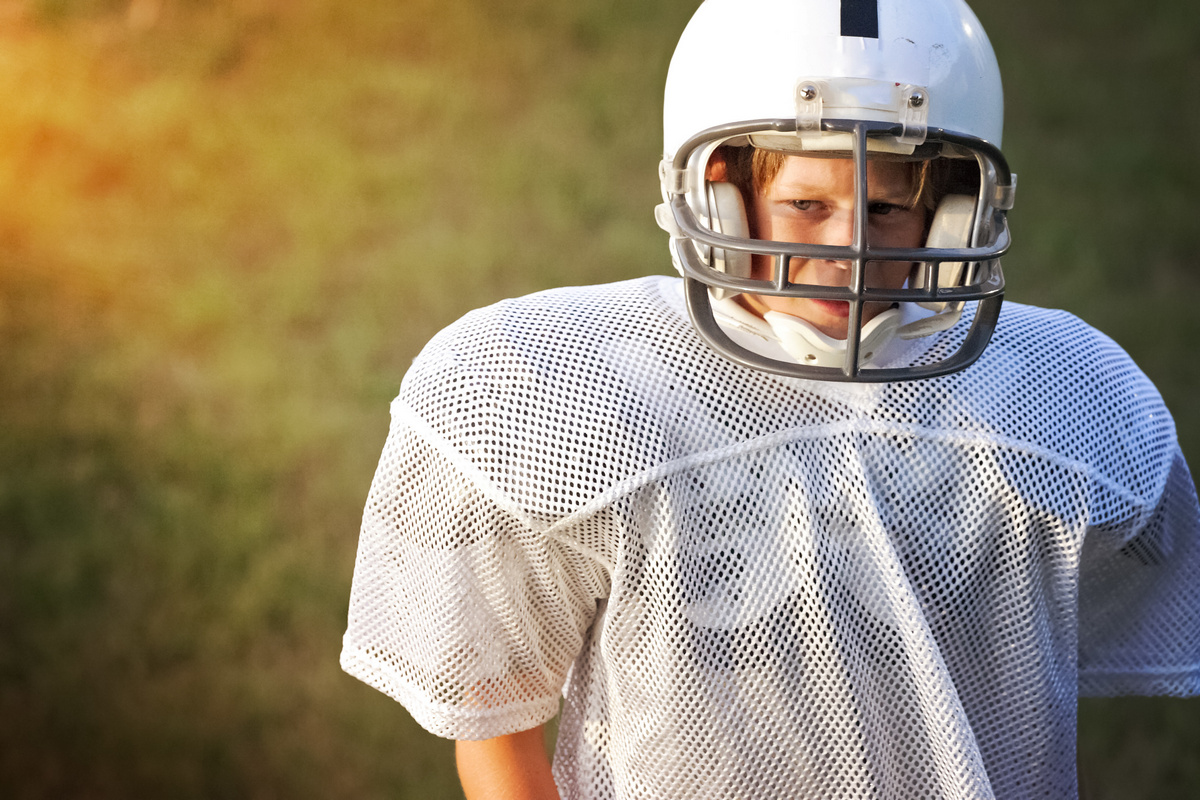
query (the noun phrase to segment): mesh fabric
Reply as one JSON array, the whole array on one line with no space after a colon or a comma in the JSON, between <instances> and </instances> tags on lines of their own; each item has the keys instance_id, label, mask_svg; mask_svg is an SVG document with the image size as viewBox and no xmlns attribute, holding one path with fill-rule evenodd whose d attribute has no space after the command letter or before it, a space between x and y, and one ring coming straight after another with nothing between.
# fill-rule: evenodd
<instances>
[{"instance_id":1,"label":"mesh fabric","mask_svg":"<svg viewBox=\"0 0 1200 800\"><path fill-rule=\"evenodd\" d=\"M364 516L342 664L347 671L401 701L419 723L438 736L478 740L533 727L557 714L566 687L554 771L564 798L1018 798L1075 796L1075 704L1080 693L1200 693L1200 512L1169 416L1154 388L1115 344L1068 314L1008 304L983 359L964 372L934 380L882 385L818 384L751 371L721 359L700 343L683 310L679 280L652 278L612 285L551 291L474 311L433 339L405 378ZM958 326L905 356L930 359L957 345Z\"/></svg>"}]
</instances>

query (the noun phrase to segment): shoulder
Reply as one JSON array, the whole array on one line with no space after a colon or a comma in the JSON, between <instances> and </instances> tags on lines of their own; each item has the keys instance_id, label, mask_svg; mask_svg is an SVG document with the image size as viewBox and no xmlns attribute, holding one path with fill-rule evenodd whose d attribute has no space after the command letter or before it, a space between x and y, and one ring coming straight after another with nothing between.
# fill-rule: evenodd
<instances>
[{"instance_id":1,"label":"shoulder","mask_svg":"<svg viewBox=\"0 0 1200 800\"><path fill-rule=\"evenodd\" d=\"M646 349L687 324L684 310L671 303L673 278L649 277L612 284L558 288L509 299L469 312L433 337L416 358L402 385L401 398L417 408L453 395L475 396L543 387L572 379L595 381L623 365L619 350L630 347Z\"/></svg>"},{"instance_id":2,"label":"shoulder","mask_svg":"<svg viewBox=\"0 0 1200 800\"><path fill-rule=\"evenodd\" d=\"M654 432L645 423L641 388L658 382L668 360L664 351L691 329L683 307L675 301L678 278L651 277L607 285L561 288L507 300L470 312L435 336L422 351L405 377L393 410L478 480L483 480L526 512L545 518L566 515L653 462Z\"/></svg>"},{"instance_id":3,"label":"shoulder","mask_svg":"<svg viewBox=\"0 0 1200 800\"><path fill-rule=\"evenodd\" d=\"M1028 353L1041 359L1065 364L1078 363L1091 366L1099 361L1118 360L1132 362L1124 351L1108 336L1070 312L1005 301L993 342L1002 350Z\"/></svg>"},{"instance_id":4,"label":"shoulder","mask_svg":"<svg viewBox=\"0 0 1200 800\"><path fill-rule=\"evenodd\" d=\"M609 284L556 288L502 301L470 312L434 336L414 362L414 367L420 369L446 351L453 351L460 362L482 369L504 368L503 356L510 352L565 351L576 347L589 351L600 335L622 335L630 320L637 320L636 328L653 329L671 325L680 314L669 301L671 286L677 279L656 276Z\"/></svg>"},{"instance_id":5,"label":"shoulder","mask_svg":"<svg viewBox=\"0 0 1200 800\"><path fill-rule=\"evenodd\" d=\"M951 381L957 401L949 405L961 411L965 406L974 425L1027 447L1083 465L1097 475L1140 494L1161 483L1177 448L1174 424L1156 387L1116 341L1068 312L1006 302L994 336L980 360Z\"/></svg>"},{"instance_id":6,"label":"shoulder","mask_svg":"<svg viewBox=\"0 0 1200 800\"><path fill-rule=\"evenodd\" d=\"M1157 389L1124 349L1111 338L1069 312L1006 302L995 335L982 360L983 371L1011 376L1020 388L1037 390L1033 397L1039 404L1054 403L1068 408L1117 406L1132 409L1160 406L1162 401Z\"/></svg>"}]
</instances>

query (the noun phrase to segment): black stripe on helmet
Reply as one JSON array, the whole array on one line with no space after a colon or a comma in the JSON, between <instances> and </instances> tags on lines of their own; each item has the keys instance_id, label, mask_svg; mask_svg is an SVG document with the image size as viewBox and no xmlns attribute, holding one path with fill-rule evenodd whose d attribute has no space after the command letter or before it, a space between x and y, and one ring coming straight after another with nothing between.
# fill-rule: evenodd
<instances>
[{"instance_id":1,"label":"black stripe on helmet","mask_svg":"<svg viewBox=\"0 0 1200 800\"><path fill-rule=\"evenodd\" d=\"M847 36L879 39L878 0L841 0L841 36Z\"/></svg>"}]
</instances>

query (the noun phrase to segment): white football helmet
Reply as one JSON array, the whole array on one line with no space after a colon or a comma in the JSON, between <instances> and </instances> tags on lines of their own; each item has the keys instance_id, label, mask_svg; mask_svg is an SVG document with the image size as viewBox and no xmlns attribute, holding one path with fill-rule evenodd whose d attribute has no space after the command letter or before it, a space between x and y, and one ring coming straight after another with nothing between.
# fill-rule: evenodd
<instances>
[{"instance_id":1,"label":"white football helmet","mask_svg":"<svg viewBox=\"0 0 1200 800\"><path fill-rule=\"evenodd\" d=\"M673 262L685 279L689 310L696 328L716 351L746 366L786 375L826 380L887 381L933 377L965 368L983 353L996 323L1005 285L999 260L1010 244L1005 212L1012 206L1016 180L1000 151L1003 103L998 63L981 25L963 0L705 0L684 31L669 67L664 104L664 155L659 171L665 202L655 211L659 225L669 232ZM790 154L854 159L854 237L848 245L753 239L744 206L745 192L728 183L707 181L709 158L721 146L765 149ZM867 160L945 161L941 173L958 176L934 200L924 248L872 247L868 241ZM772 312L758 316L731 299L739 293L845 301L849 314L846 340L833 339L798 317ZM910 366L876 367L872 361L895 339L912 339L948 330L957 324L967 307L971 324L952 353L942 344ZM846 286L792 283L792 259L820 259L845 264ZM867 286L866 265L871 262L912 262L912 277L898 290ZM772 278L751 277L752 253L771 258ZM863 303L891 304L863 326ZM775 342L771 349L753 346L755 337Z\"/></svg>"}]
</instances>

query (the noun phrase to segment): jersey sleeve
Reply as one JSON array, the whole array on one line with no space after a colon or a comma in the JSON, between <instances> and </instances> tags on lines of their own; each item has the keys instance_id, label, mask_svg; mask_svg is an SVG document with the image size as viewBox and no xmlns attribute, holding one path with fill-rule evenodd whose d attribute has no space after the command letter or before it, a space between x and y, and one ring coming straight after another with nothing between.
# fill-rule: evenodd
<instances>
[{"instance_id":1,"label":"jersey sleeve","mask_svg":"<svg viewBox=\"0 0 1200 800\"><path fill-rule=\"evenodd\" d=\"M1176 447L1160 495L1148 507L1143 521L1132 530L1101 525L1089 530L1081 555L1079 602L1079 691L1082 696L1146 695L1200 696L1200 514L1194 482L1181 452Z\"/></svg>"},{"instance_id":2,"label":"jersey sleeve","mask_svg":"<svg viewBox=\"0 0 1200 800\"><path fill-rule=\"evenodd\" d=\"M548 721L557 711L561 689L605 589L605 573L595 560L501 497L484 475L472 471L470 460L427 431L399 399L393 406L393 422L365 507L341 662L344 670L399 701L425 729L437 735L457 739L483 739L531 728Z\"/></svg>"}]
</instances>

